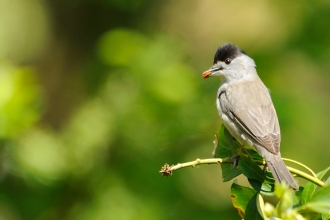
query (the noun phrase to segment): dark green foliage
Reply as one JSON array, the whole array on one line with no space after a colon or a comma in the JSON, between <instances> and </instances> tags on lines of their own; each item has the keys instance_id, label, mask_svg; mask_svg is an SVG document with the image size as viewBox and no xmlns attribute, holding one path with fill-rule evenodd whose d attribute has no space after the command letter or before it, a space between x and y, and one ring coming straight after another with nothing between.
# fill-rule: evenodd
<instances>
[{"instance_id":1,"label":"dark green foliage","mask_svg":"<svg viewBox=\"0 0 330 220\"><path fill-rule=\"evenodd\" d=\"M259 205L257 201L257 199L259 195L257 192L251 199L248 204L246 208L246 211L244 217L245 220L261 220L263 219L258 210L260 210L257 206Z\"/></svg>"}]
</instances>

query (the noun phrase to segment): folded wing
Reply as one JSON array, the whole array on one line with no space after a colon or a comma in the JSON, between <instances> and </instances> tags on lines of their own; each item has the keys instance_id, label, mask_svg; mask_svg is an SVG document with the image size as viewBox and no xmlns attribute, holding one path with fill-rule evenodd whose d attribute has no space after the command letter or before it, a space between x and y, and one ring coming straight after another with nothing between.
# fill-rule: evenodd
<instances>
[{"instance_id":1,"label":"folded wing","mask_svg":"<svg viewBox=\"0 0 330 220\"><path fill-rule=\"evenodd\" d=\"M220 94L219 98L221 107L223 112L228 114L240 127L243 130L253 138L258 143L263 146L269 151L275 154L278 154L280 146L280 131L279 124L275 109L272 102L268 91L259 78L255 80L237 84L233 84L227 87L226 91Z\"/></svg>"}]
</instances>

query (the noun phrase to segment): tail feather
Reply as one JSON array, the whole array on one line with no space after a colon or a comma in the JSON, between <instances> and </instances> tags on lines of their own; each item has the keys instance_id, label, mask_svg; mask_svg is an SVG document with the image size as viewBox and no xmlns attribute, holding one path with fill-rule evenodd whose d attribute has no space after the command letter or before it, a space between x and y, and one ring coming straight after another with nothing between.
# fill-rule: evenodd
<instances>
[{"instance_id":1,"label":"tail feather","mask_svg":"<svg viewBox=\"0 0 330 220\"><path fill-rule=\"evenodd\" d=\"M297 190L299 189L299 185L293 177L287 168L282 159L280 155L281 154L276 155L270 152L265 155L264 154L267 165L271 171L273 175L276 182L280 183L283 181L284 181L290 186L294 189Z\"/></svg>"}]
</instances>

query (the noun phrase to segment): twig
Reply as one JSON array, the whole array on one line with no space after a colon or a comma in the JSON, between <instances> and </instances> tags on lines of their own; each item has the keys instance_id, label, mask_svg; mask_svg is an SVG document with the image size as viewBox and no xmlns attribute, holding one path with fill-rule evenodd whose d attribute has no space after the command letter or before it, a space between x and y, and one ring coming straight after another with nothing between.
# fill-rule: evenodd
<instances>
[{"instance_id":1,"label":"twig","mask_svg":"<svg viewBox=\"0 0 330 220\"><path fill-rule=\"evenodd\" d=\"M327 186L324 182L319 179L304 172L287 166L287 167L290 172L295 174L311 182L312 182L317 185L323 187Z\"/></svg>"},{"instance_id":2,"label":"twig","mask_svg":"<svg viewBox=\"0 0 330 220\"><path fill-rule=\"evenodd\" d=\"M183 163L178 163L180 164L170 166L167 164L164 165L159 172L164 176L171 176L173 171L183 168L188 167L195 167L196 165L203 164L214 164L229 163L233 163L233 158L217 158L203 159L199 159L199 158L194 161Z\"/></svg>"},{"instance_id":3,"label":"twig","mask_svg":"<svg viewBox=\"0 0 330 220\"><path fill-rule=\"evenodd\" d=\"M285 158L281 158L285 161L289 161L288 162L294 163L303 167L307 170L316 178L317 178L316 174L308 167L305 165L297 161L291 159Z\"/></svg>"},{"instance_id":4,"label":"twig","mask_svg":"<svg viewBox=\"0 0 330 220\"><path fill-rule=\"evenodd\" d=\"M188 167L195 167L196 165L209 164L219 164L226 163L233 164L235 160L231 157L228 158L219 158L203 159L199 159L199 158L194 161L183 163L178 163L180 164L170 166L167 164L164 165L159 172L164 176L171 176L173 171L183 168ZM288 170L292 173L309 181L319 186L324 187L327 185L319 179L304 172L287 166ZM259 165L263 165L266 163L262 160L253 160Z\"/></svg>"}]
</instances>

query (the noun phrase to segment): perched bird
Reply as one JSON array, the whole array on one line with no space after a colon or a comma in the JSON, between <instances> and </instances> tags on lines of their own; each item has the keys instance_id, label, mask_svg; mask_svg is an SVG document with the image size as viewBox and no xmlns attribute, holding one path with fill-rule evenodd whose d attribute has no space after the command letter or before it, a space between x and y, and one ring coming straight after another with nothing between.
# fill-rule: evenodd
<instances>
[{"instance_id":1,"label":"perched bird","mask_svg":"<svg viewBox=\"0 0 330 220\"><path fill-rule=\"evenodd\" d=\"M216 98L216 104L218 112L225 126L232 136L244 147L251 147L259 153L265 160L274 177L275 181L279 183L283 181L293 188L297 190L299 186L285 165L281 157L280 150L280 144L281 138L278 118L268 90L257 74L255 61L237 46L230 43L226 43L218 48L215 54L214 59L213 66L203 73L203 78L208 78L214 76L218 76L223 80L218 90Z\"/></svg>"}]
</instances>

